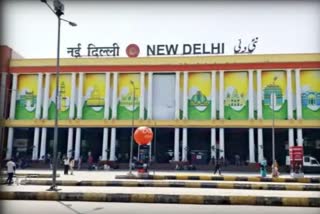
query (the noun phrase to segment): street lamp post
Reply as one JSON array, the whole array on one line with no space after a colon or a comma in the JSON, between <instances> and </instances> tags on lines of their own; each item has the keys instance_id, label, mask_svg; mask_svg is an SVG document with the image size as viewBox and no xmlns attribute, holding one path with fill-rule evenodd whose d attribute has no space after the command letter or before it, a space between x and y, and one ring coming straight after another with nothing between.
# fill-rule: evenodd
<instances>
[{"instance_id":1,"label":"street lamp post","mask_svg":"<svg viewBox=\"0 0 320 214\"><path fill-rule=\"evenodd\" d=\"M57 159L57 155L58 135L58 114L59 110L58 107L59 89L59 85L60 63L60 38L61 20L66 22L70 24L72 26L77 26L77 24L75 23L62 18L61 17L64 13L64 7L63 3L59 0L54 0L54 9L48 4L46 0L39 0L42 2L46 4L53 13L57 16L58 20L58 28L57 49L57 57L56 70L55 99L55 103L56 107L55 110L54 129L54 133L53 152L53 166L52 183L51 187L47 190L52 191L58 191L56 184Z\"/></svg>"},{"instance_id":2,"label":"street lamp post","mask_svg":"<svg viewBox=\"0 0 320 214\"><path fill-rule=\"evenodd\" d=\"M134 128L134 116L135 100L135 88L136 90L135 86L134 81L130 80L130 84L132 85L133 94L132 103L133 108L132 111L132 121L131 119L132 123L131 135L130 148L130 152L129 169L129 175L132 175L132 161L133 145Z\"/></svg>"},{"instance_id":3,"label":"street lamp post","mask_svg":"<svg viewBox=\"0 0 320 214\"><path fill-rule=\"evenodd\" d=\"M275 162L275 130L274 126L275 122L275 117L274 112L276 95L275 86L275 82L277 79L276 75L273 79L272 90L272 153L273 165Z\"/></svg>"}]
</instances>

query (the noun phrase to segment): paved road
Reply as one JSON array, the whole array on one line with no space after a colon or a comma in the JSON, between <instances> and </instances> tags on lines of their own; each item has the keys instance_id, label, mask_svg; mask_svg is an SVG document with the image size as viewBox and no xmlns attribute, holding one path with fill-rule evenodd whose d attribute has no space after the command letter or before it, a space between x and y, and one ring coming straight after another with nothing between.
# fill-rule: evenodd
<instances>
[{"instance_id":1,"label":"paved road","mask_svg":"<svg viewBox=\"0 0 320 214\"><path fill-rule=\"evenodd\" d=\"M174 204L157 204L135 203L125 203L87 202L41 201L1 201L1 214L19 214L26 213L39 214L37 213L46 214L53 214L57 213L62 214L103 214L107 213L114 214L145 214L143 213L162 214L164 213L169 214L210 214L214 213L229 214L233 213L242 214L254 214L258 213L269 214L279 213L302 214L320 214L320 208L288 207L241 206L231 205L227 206L223 205L196 205Z\"/></svg>"},{"instance_id":2,"label":"paved road","mask_svg":"<svg viewBox=\"0 0 320 214\"><path fill-rule=\"evenodd\" d=\"M312 191L293 191L271 190L253 190L231 189L218 189L196 188L184 188L164 187L160 188L154 187L104 187L82 186L59 186L60 192L76 192L83 193L81 192L102 193L117 193L140 194L154 194L183 195L209 195L232 196L245 196L284 197L320 197L320 192ZM50 186L35 186L15 185L9 186L5 185L1 187L1 191L11 191L34 192L45 192Z\"/></svg>"},{"instance_id":3,"label":"paved road","mask_svg":"<svg viewBox=\"0 0 320 214\"><path fill-rule=\"evenodd\" d=\"M114 170L106 171L100 170L96 171L96 170L91 171L85 170L76 171L75 170L74 175L64 175L62 170L58 170L57 172L60 176L56 179L63 180L108 180L115 179L116 174L117 175L126 175L128 174L128 170ZM213 173L209 171L150 171L149 173L152 175L200 175L213 175ZM240 173L233 172L229 172L231 173L226 172L222 174L224 175L243 176L260 176L258 172L257 173L253 173L247 172L249 173L239 172ZM39 170L31 169L29 170L18 170L17 173L40 173L40 174L44 173L49 174L47 173L52 173L52 170ZM320 177L320 174L308 174L304 176L307 177ZM290 174L281 174L280 178L281 177L290 178ZM132 171L135 173L136 175L136 171ZM268 177L272 177L269 174ZM49 178L45 178L43 179L47 179Z\"/></svg>"}]
</instances>

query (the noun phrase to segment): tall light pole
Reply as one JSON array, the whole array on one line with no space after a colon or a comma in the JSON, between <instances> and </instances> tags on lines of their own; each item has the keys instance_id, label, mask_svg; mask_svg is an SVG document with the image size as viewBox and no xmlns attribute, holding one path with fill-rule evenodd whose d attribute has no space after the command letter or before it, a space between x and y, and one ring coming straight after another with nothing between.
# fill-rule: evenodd
<instances>
[{"instance_id":1,"label":"tall light pole","mask_svg":"<svg viewBox=\"0 0 320 214\"><path fill-rule=\"evenodd\" d=\"M275 83L277 79L276 75L273 79L272 90L272 153L273 165L275 162L275 130L274 126L275 120L274 110L275 106L275 101L277 97L276 95L275 84Z\"/></svg>"},{"instance_id":2,"label":"tall light pole","mask_svg":"<svg viewBox=\"0 0 320 214\"><path fill-rule=\"evenodd\" d=\"M73 22L66 20L60 17L64 14L64 7L63 3L59 0L54 0L53 5L54 3L54 9L48 4L46 0L39 0L42 2L46 4L49 8L56 16L58 19L58 28L57 49L57 57L56 70L55 101L56 108L55 109L54 129L54 133L53 154L53 165L52 184L50 188L47 190L52 191L58 191L56 184L57 159L58 134L58 115L59 111L58 107L59 89L59 85L60 63L60 38L61 20L62 20L68 23L72 26L77 26L77 24Z\"/></svg>"},{"instance_id":3,"label":"tall light pole","mask_svg":"<svg viewBox=\"0 0 320 214\"><path fill-rule=\"evenodd\" d=\"M130 147L130 151L129 168L129 175L132 175L132 161L133 145L134 129L134 117L135 101L135 88L136 90L135 86L134 81L130 80L130 84L132 85L133 94L132 103L133 108L132 111L132 121L131 119L132 124L131 135Z\"/></svg>"}]
</instances>

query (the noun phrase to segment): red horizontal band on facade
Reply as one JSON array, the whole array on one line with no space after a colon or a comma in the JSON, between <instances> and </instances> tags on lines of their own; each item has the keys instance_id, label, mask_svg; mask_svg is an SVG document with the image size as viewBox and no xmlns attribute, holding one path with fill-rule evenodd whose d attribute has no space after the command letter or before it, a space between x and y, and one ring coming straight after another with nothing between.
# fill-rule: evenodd
<instances>
[{"instance_id":1,"label":"red horizontal band on facade","mask_svg":"<svg viewBox=\"0 0 320 214\"><path fill-rule=\"evenodd\" d=\"M320 69L320 62L292 62L288 63L284 62L282 63L243 63L221 64L203 64L181 65L120 65L122 66L117 65L77 66L60 66L60 72L139 72L143 71L148 72L160 71L164 72L173 71L200 71L223 70L238 70L261 69ZM10 73L24 73L47 72L56 72L56 66L28 66L24 67L10 67Z\"/></svg>"}]
</instances>

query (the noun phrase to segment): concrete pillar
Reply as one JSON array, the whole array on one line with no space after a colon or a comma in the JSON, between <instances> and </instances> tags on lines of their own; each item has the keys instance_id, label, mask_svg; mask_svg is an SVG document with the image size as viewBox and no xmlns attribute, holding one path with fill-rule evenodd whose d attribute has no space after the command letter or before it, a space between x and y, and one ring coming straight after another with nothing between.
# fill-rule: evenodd
<instances>
[{"instance_id":1,"label":"concrete pillar","mask_svg":"<svg viewBox=\"0 0 320 214\"><path fill-rule=\"evenodd\" d=\"M174 160L176 161L180 161L179 158L179 128L175 128L174 143Z\"/></svg>"},{"instance_id":2,"label":"concrete pillar","mask_svg":"<svg viewBox=\"0 0 320 214\"><path fill-rule=\"evenodd\" d=\"M106 161L108 157L107 158L108 146L108 128L104 128L103 131L103 138L102 153L102 160L105 161Z\"/></svg>"},{"instance_id":3,"label":"concrete pillar","mask_svg":"<svg viewBox=\"0 0 320 214\"><path fill-rule=\"evenodd\" d=\"M298 120L302 120L302 110L301 93L301 84L300 73L300 69L295 69L295 73L296 87L296 108L297 118ZM303 133L301 128L298 128L297 131L297 145L299 146L303 146Z\"/></svg>"},{"instance_id":4,"label":"concrete pillar","mask_svg":"<svg viewBox=\"0 0 320 214\"><path fill-rule=\"evenodd\" d=\"M6 92L7 86L6 82L7 78L7 74L8 73L5 72L1 73L1 77L0 94L0 118L1 120L4 116L4 111L7 98L6 97Z\"/></svg>"},{"instance_id":5,"label":"concrete pillar","mask_svg":"<svg viewBox=\"0 0 320 214\"><path fill-rule=\"evenodd\" d=\"M261 70L257 70L257 116L258 120L262 120L263 119L262 108L262 74ZM258 128L258 159L259 163L263 160L264 156L263 151L263 130L262 128Z\"/></svg>"},{"instance_id":6,"label":"concrete pillar","mask_svg":"<svg viewBox=\"0 0 320 214\"><path fill-rule=\"evenodd\" d=\"M217 105L216 99L217 101L216 90L216 71L212 71L211 74L211 118L212 120L216 120L217 119L216 115ZM217 147L216 142L216 128L211 128L211 147L210 151L211 153L210 157L216 157L216 151Z\"/></svg>"},{"instance_id":7,"label":"concrete pillar","mask_svg":"<svg viewBox=\"0 0 320 214\"><path fill-rule=\"evenodd\" d=\"M249 70L248 74L249 84L248 90L249 104L249 119L252 120L254 119L254 101L253 96L254 92L253 83L253 70ZM254 130L253 128L249 128L249 162L251 163L255 163L255 154L254 137Z\"/></svg>"},{"instance_id":8,"label":"concrete pillar","mask_svg":"<svg viewBox=\"0 0 320 214\"><path fill-rule=\"evenodd\" d=\"M11 99L10 106L9 119L14 120L15 118L16 101L17 93L17 92L18 74L13 74L12 84L11 93ZM6 155L6 159L10 159L12 156L13 138L14 133L14 129L13 128L9 128L8 132L7 147Z\"/></svg>"},{"instance_id":9,"label":"concrete pillar","mask_svg":"<svg viewBox=\"0 0 320 214\"><path fill-rule=\"evenodd\" d=\"M45 76L45 83L43 97L43 103L42 118L44 119L48 119L48 107L49 97L50 79L50 73L46 73ZM42 159L42 157L45 157L46 153L47 132L47 128L42 128L41 135L41 139L40 154L39 159Z\"/></svg>"},{"instance_id":10,"label":"concrete pillar","mask_svg":"<svg viewBox=\"0 0 320 214\"><path fill-rule=\"evenodd\" d=\"M75 114L75 110L76 88L76 74L74 71L71 75L71 88L70 105L69 118L70 120L74 119ZM68 128L68 136L67 153L67 157L70 158L73 156L73 128Z\"/></svg>"},{"instance_id":11,"label":"concrete pillar","mask_svg":"<svg viewBox=\"0 0 320 214\"><path fill-rule=\"evenodd\" d=\"M118 74L119 73L115 72L113 74L113 86L112 103L112 119L116 119L117 117L117 98L118 82Z\"/></svg>"},{"instance_id":12,"label":"concrete pillar","mask_svg":"<svg viewBox=\"0 0 320 214\"><path fill-rule=\"evenodd\" d=\"M109 102L110 94L110 74L109 72L105 74L105 83L106 87L105 90L105 94L104 119L107 120L109 119L109 115L110 101ZM108 128L103 128L103 136L102 153L102 160L105 161L109 159L107 159L108 153Z\"/></svg>"},{"instance_id":13,"label":"concrete pillar","mask_svg":"<svg viewBox=\"0 0 320 214\"><path fill-rule=\"evenodd\" d=\"M75 142L76 140L75 151L75 160L77 160L78 161L80 156L80 152L81 140L81 128L76 128L76 137Z\"/></svg>"},{"instance_id":14,"label":"concrete pillar","mask_svg":"<svg viewBox=\"0 0 320 214\"><path fill-rule=\"evenodd\" d=\"M176 72L176 76L175 91L175 117L176 119L180 119L180 72Z\"/></svg>"},{"instance_id":15,"label":"concrete pillar","mask_svg":"<svg viewBox=\"0 0 320 214\"><path fill-rule=\"evenodd\" d=\"M219 76L219 118L220 120L224 120L224 71L220 71ZM216 158L222 157L226 158L225 157L224 138L224 128L220 128L219 131L219 157Z\"/></svg>"},{"instance_id":16,"label":"concrete pillar","mask_svg":"<svg viewBox=\"0 0 320 214\"><path fill-rule=\"evenodd\" d=\"M118 74L119 73L115 72L113 74L113 87L112 104L112 119L116 119L117 117L117 99L118 81ZM111 131L111 137L110 154L110 161L115 161L116 159L115 153L116 143L116 128L112 128Z\"/></svg>"},{"instance_id":17,"label":"concrete pillar","mask_svg":"<svg viewBox=\"0 0 320 214\"><path fill-rule=\"evenodd\" d=\"M183 119L188 119L188 72L184 72L184 76L183 83L184 81L183 88Z\"/></svg>"},{"instance_id":18,"label":"concrete pillar","mask_svg":"<svg viewBox=\"0 0 320 214\"><path fill-rule=\"evenodd\" d=\"M187 134L187 128L183 128L183 134L182 138L183 136L182 142L183 140L182 144L183 142L182 149L183 147L182 152L182 161L188 161L187 156L188 149Z\"/></svg>"},{"instance_id":19,"label":"concrete pillar","mask_svg":"<svg viewBox=\"0 0 320 214\"><path fill-rule=\"evenodd\" d=\"M287 69L286 71L287 81L287 97L288 115L288 120L293 119L293 111L292 94L292 82L291 69ZM288 137L289 147L294 146L294 129L290 128L288 131Z\"/></svg>"},{"instance_id":20,"label":"concrete pillar","mask_svg":"<svg viewBox=\"0 0 320 214\"><path fill-rule=\"evenodd\" d=\"M139 114L139 118L143 120L144 118L144 109L145 103L144 105L145 97L145 74L146 73L142 72L140 74L140 103Z\"/></svg>"},{"instance_id":21,"label":"concrete pillar","mask_svg":"<svg viewBox=\"0 0 320 214\"><path fill-rule=\"evenodd\" d=\"M110 154L110 161L116 161L115 151L116 147L116 128L111 128L111 139Z\"/></svg>"},{"instance_id":22,"label":"concrete pillar","mask_svg":"<svg viewBox=\"0 0 320 214\"><path fill-rule=\"evenodd\" d=\"M79 72L79 81L77 105L77 119L81 119L82 117L83 99L83 90L84 78L85 74L81 72L80 74ZM81 141L81 128L76 128L76 134L75 151L75 159L76 161L79 160L80 155Z\"/></svg>"},{"instance_id":23,"label":"concrete pillar","mask_svg":"<svg viewBox=\"0 0 320 214\"><path fill-rule=\"evenodd\" d=\"M262 128L258 128L258 159L259 163L263 160L264 156L263 151L263 135Z\"/></svg>"},{"instance_id":24,"label":"concrete pillar","mask_svg":"<svg viewBox=\"0 0 320 214\"><path fill-rule=\"evenodd\" d=\"M40 119L41 115L42 96L42 92L43 74L41 73L38 74L37 91L37 96L35 114L35 119ZM32 155L32 159L33 161L38 160L39 146L39 136L40 128L36 127L34 133L33 150Z\"/></svg>"},{"instance_id":25,"label":"concrete pillar","mask_svg":"<svg viewBox=\"0 0 320 214\"><path fill-rule=\"evenodd\" d=\"M68 128L68 137L67 152L67 157L69 158L73 156L73 128Z\"/></svg>"},{"instance_id":26,"label":"concrete pillar","mask_svg":"<svg viewBox=\"0 0 320 214\"><path fill-rule=\"evenodd\" d=\"M220 128L219 131L219 157L224 157L225 159L225 155L224 142L224 128Z\"/></svg>"},{"instance_id":27,"label":"concrete pillar","mask_svg":"<svg viewBox=\"0 0 320 214\"><path fill-rule=\"evenodd\" d=\"M152 119L152 93L153 83L152 78L153 74L154 73L150 72L148 74L148 102L147 106L148 104L147 110L148 108L147 113L148 111L147 116L148 119Z\"/></svg>"}]
</instances>

